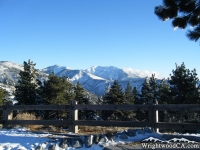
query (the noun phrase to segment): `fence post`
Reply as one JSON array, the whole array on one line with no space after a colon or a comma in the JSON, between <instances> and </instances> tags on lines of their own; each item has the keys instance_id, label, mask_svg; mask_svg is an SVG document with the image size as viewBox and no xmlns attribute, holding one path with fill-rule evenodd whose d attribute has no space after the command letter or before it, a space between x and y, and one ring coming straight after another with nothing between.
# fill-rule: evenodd
<instances>
[{"instance_id":1,"label":"fence post","mask_svg":"<svg viewBox=\"0 0 200 150\"><path fill-rule=\"evenodd\" d=\"M158 110L156 110L154 106L157 105L158 105L158 101L156 99L154 104L153 102L154 107L153 105L152 111L154 111L152 113L153 117L153 121L152 119L153 123L153 127L154 131L158 133L159 132L159 128L157 128L155 127L157 122L159 122Z\"/></svg>"},{"instance_id":2,"label":"fence post","mask_svg":"<svg viewBox=\"0 0 200 150\"><path fill-rule=\"evenodd\" d=\"M4 102L3 117L3 122L4 120L3 127L3 128L7 128L8 126L7 120L8 122L8 120L12 120L13 118L13 112L7 108L9 108L9 106L13 105L12 102L7 101L9 102Z\"/></svg>"},{"instance_id":3,"label":"fence post","mask_svg":"<svg viewBox=\"0 0 200 150\"><path fill-rule=\"evenodd\" d=\"M71 107L70 112L70 117L69 117L71 122L70 123L69 127L69 131L74 133L78 133L78 127L79 126L75 125L75 120L78 120L78 110L75 110L75 105L78 103L74 100L73 99L70 103L70 109Z\"/></svg>"}]
</instances>

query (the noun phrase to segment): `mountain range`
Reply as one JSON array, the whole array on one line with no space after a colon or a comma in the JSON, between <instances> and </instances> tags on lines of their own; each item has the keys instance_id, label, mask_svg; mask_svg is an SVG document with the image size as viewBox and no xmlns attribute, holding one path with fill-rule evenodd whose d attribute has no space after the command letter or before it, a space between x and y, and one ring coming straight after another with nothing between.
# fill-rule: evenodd
<instances>
[{"instance_id":1,"label":"mountain range","mask_svg":"<svg viewBox=\"0 0 200 150\"><path fill-rule=\"evenodd\" d=\"M66 76L64 77L69 77L69 80L75 84L79 81L82 84L83 88L90 92L96 94L94 95L100 96L104 94L107 88L108 89L113 84L114 80L118 80L119 84L122 86L122 90L126 88L128 81L133 86L131 87L136 87L140 89L144 80L146 76L150 77L154 72L144 71L134 70L130 68L125 69L121 69L113 66L94 66L90 68L83 70L79 69L81 70L76 69L76 70L68 68L68 67L56 65L53 65L40 70L38 70L39 74L39 78L42 82L43 81L48 79L48 74L54 72L55 75L61 77ZM22 65L7 61L0 61L0 80L2 83L6 83L7 85L14 86L17 82L20 77L19 74L20 70L24 70Z\"/></svg>"}]
</instances>

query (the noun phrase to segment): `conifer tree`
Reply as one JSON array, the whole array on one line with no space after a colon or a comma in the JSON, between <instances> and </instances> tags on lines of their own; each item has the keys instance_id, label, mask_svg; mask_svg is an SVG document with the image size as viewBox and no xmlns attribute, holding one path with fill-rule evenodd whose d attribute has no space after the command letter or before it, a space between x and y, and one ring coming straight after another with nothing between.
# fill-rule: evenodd
<instances>
[{"instance_id":1,"label":"conifer tree","mask_svg":"<svg viewBox=\"0 0 200 150\"><path fill-rule=\"evenodd\" d=\"M4 89L0 88L0 106L4 105L3 104L3 101L5 96L5 92ZM2 114L4 113L0 112L0 119L2 119Z\"/></svg>"},{"instance_id":2,"label":"conifer tree","mask_svg":"<svg viewBox=\"0 0 200 150\"><path fill-rule=\"evenodd\" d=\"M157 79L155 78L155 74L152 74L152 76L149 81L150 89L151 87L150 93L151 91L151 102L154 103L156 99L157 100L159 97L159 86L157 82Z\"/></svg>"},{"instance_id":3,"label":"conifer tree","mask_svg":"<svg viewBox=\"0 0 200 150\"><path fill-rule=\"evenodd\" d=\"M170 104L172 99L171 96L171 92L170 85L171 84L167 83L168 82L164 79L163 78L159 85L159 98L156 100L158 100L158 104Z\"/></svg>"},{"instance_id":4,"label":"conifer tree","mask_svg":"<svg viewBox=\"0 0 200 150\"><path fill-rule=\"evenodd\" d=\"M157 99L159 105L160 104L170 104L172 99L171 96L170 84L164 79L163 78L158 86L159 90L159 95ZM158 112L159 114L159 121L162 122L169 122L169 117L170 119L169 113L166 111L160 111Z\"/></svg>"},{"instance_id":5,"label":"conifer tree","mask_svg":"<svg viewBox=\"0 0 200 150\"><path fill-rule=\"evenodd\" d=\"M65 105L70 103L70 101L74 99L74 89L73 91L74 86L69 82L67 78L63 77L62 78L60 77L55 76L54 72L53 72L48 76L48 80L46 81L44 81L44 86L42 87L42 91L43 103L48 104L53 104L62 105L66 104ZM46 111L45 116L45 118L52 118L56 119L60 118L65 118L68 116L67 112L63 111Z\"/></svg>"},{"instance_id":6,"label":"conifer tree","mask_svg":"<svg viewBox=\"0 0 200 150\"><path fill-rule=\"evenodd\" d=\"M19 72L20 78L18 81L18 84L15 86L16 90L15 95L16 99L18 102L18 104L27 105L36 105L41 103L41 99L39 93L38 95L38 90L40 85L40 81L38 79L38 71L34 68L36 64L35 64L30 60L27 61L29 62L24 61L24 70Z\"/></svg>"},{"instance_id":7,"label":"conifer tree","mask_svg":"<svg viewBox=\"0 0 200 150\"><path fill-rule=\"evenodd\" d=\"M125 98L125 103L131 105L133 105L135 101L135 97L134 96L132 87L130 83L131 82L128 82L127 87L126 87L124 96ZM123 111L123 113L124 113L126 117L125 116L126 120L134 120L135 115L134 111L130 110L126 111Z\"/></svg>"},{"instance_id":8,"label":"conifer tree","mask_svg":"<svg viewBox=\"0 0 200 150\"><path fill-rule=\"evenodd\" d=\"M171 103L174 104L199 104L200 100L199 86L198 84L199 80L195 69L191 71L188 68L187 70L184 63L182 63L179 67L176 63L176 69L172 71L172 75L170 74L171 79L169 79L169 81L171 88L170 88L172 96L172 100ZM184 121L198 120L199 114L195 112L191 112L186 111L182 112L178 112L173 114L170 112L169 113L174 117L170 117L171 121L181 122Z\"/></svg>"},{"instance_id":9,"label":"conifer tree","mask_svg":"<svg viewBox=\"0 0 200 150\"><path fill-rule=\"evenodd\" d=\"M159 95L159 90L157 81L155 77L155 74L152 74L152 78L151 76L148 80L148 77L146 77L144 83L142 84L141 95L141 100L143 100L139 103L146 104L150 104L155 103L155 100L157 100ZM138 120L146 120L147 118L147 112L143 111L137 111L137 115L136 116Z\"/></svg>"},{"instance_id":10,"label":"conifer tree","mask_svg":"<svg viewBox=\"0 0 200 150\"><path fill-rule=\"evenodd\" d=\"M133 90L133 94L135 99L134 104L137 104L135 105L140 104L138 105L144 104L142 97L142 96L139 92L136 86L135 88L134 86ZM136 121L138 120L142 121L146 119L146 117L147 113L144 111L135 111L135 115Z\"/></svg>"},{"instance_id":11,"label":"conifer tree","mask_svg":"<svg viewBox=\"0 0 200 150\"><path fill-rule=\"evenodd\" d=\"M147 76L143 84L142 85L142 91L141 89L143 103L145 103L146 104L156 102L154 101L158 99L158 94L159 88L158 90L158 85L157 81L155 77L155 74L152 74L152 77L148 79Z\"/></svg>"},{"instance_id":12,"label":"conifer tree","mask_svg":"<svg viewBox=\"0 0 200 150\"><path fill-rule=\"evenodd\" d=\"M143 104L147 104L150 103L151 99L152 101L151 91L151 87L150 86L148 77L146 77L144 83L142 84L141 95L141 99L143 103Z\"/></svg>"},{"instance_id":13,"label":"conifer tree","mask_svg":"<svg viewBox=\"0 0 200 150\"><path fill-rule=\"evenodd\" d=\"M3 104L3 102L5 95L5 90L1 88L0 89L0 106L4 105Z\"/></svg>"},{"instance_id":14,"label":"conifer tree","mask_svg":"<svg viewBox=\"0 0 200 150\"><path fill-rule=\"evenodd\" d=\"M120 86L117 80L116 79L111 87L110 91L107 93L105 95L103 99L103 104L117 104L115 105L125 104L124 97L124 95ZM123 120L125 117L124 113L122 112L124 111L119 110L117 111L102 111L102 116L103 114L102 118L106 120L107 119L109 119L114 120L112 119L119 120Z\"/></svg>"},{"instance_id":15,"label":"conifer tree","mask_svg":"<svg viewBox=\"0 0 200 150\"><path fill-rule=\"evenodd\" d=\"M77 104L82 104L86 103L84 92L84 88L83 90L82 86L79 81L78 81L75 87L75 100L79 103Z\"/></svg>"},{"instance_id":16,"label":"conifer tree","mask_svg":"<svg viewBox=\"0 0 200 150\"><path fill-rule=\"evenodd\" d=\"M133 89L133 93L134 99L135 99L134 104L141 104L140 96L141 96L137 88L138 87L134 87Z\"/></svg>"},{"instance_id":17,"label":"conifer tree","mask_svg":"<svg viewBox=\"0 0 200 150\"><path fill-rule=\"evenodd\" d=\"M89 100L90 99L86 97L84 93L84 90L81 84L79 83L81 82L77 82L77 85L75 87L75 99L78 103L79 104L90 104ZM94 110L79 110L78 113L78 118L81 119L86 120L86 119L90 120L93 119L96 114L96 111Z\"/></svg>"},{"instance_id":18,"label":"conifer tree","mask_svg":"<svg viewBox=\"0 0 200 150\"><path fill-rule=\"evenodd\" d=\"M169 82L171 86L171 91L173 98L172 104L197 104L200 102L199 99L200 95L199 90L199 83L198 85L199 80L195 69L191 71L188 68L187 70L184 63L182 63L179 67L176 63L176 69L172 71L172 76L170 73L170 77Z\"/></svg>"},{"instance_id":19,"label":"conifer tree","mask_svg":"<svg viewBox=\"0 0 200 150\"><path fill-rule=\"evenodd\" d=\"M184 29L189 25L195 28L193 29L188 31L186 35L190 40L195 41L195 42L199 40L200 36L200 17L199 19L200 11L200 1L198 0L163 0L163 5L157 6L155 8L155 13L161 20L165 21L168 19L172 19L172 25L175 29L177 27L183 29Z\"/></svg>"},{"instance_id":20,"label":"conifer tree","mask_svg":"<svg viewBox=\"0 0 200 150\"><path fill-rule=\"evenodd\" d=\"M47 81L44 81L44 85L42 89L43 95L43 99L45 103L50 104L69 104L71 100L75 99L74 98L74 89L73 91L74 86L66 79L68 78L62 77L63 78L55 76L53 72L50 74Z\"/></svg>"},{"instance_id":21,"label":"conifer tree","mask_svg":"<svg viewBox=\"0 0 200 150\"><path fill-rule=\"evenodd\" d=\"M135 98L133 94L133 90L131 85L129 81L125 90L125 96L124 94L125 98L125 103L128 104L134 104Z\"/></svg>"}]
</instances>

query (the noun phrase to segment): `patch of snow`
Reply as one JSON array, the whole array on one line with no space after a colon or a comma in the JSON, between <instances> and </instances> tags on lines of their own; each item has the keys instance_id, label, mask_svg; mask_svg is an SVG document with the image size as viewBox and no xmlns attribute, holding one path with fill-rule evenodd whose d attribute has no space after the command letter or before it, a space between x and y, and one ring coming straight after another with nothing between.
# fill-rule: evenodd
<instances>
[{"instance_id":1,"label":"patch of snow","mask_svg":"<svg viewBox=\"0 0 200 150\"><path fill-rule=\"evenodd\" d=\"M62 136L64 135L53 135L49 133L36 133L32 132L25 128L14 128L12 129L1 129L0 132L0 150L17 150L21 149L26 150L35 150L37 146L43 147L44 150L46 150L48 146L49 146L56 143L50 137L54 137L53 139L65 138ZM83 144L83 147L78 149L81 150L103 150L104 148L105 147L110 146L114 146L118 144L124 144L132 142L148 142L156 143L154 142L167 143L179 142L184 143L197 143L196 141L192 141L187 139L183 133L181 138L173 138L169 140L164 139L162 135L162 134L157 133L153 132L152 133L142 132L136 132L136 135L132 137L128 137L127 139L120 139L119 137L116 139L111 141L107 139L105 142L99 142L99 144L93 144L91 148L86 148ZM199 134L186 134L188 135L192 135L194 138L195 136L199 137ZM71 135L76 135L77 137L77 134L72 133L68 133L69 137ZM76 148L68 147L67 150L72 150ZM175 135L181 135L175 133ZM60 149L59 147L58 150Z\"/></svg>"},{"instance_id":2,"label":"patch of snow","mask_svg":"<svg viewBox=\"0 0 200 150\"><path fill-rule=\"evenodd\" d=\"M90 77L93 79L100 80L105 80L105 79L94 75L90 73L87 73L89 76Z\"/></svg>"},{"instance_id":3,"label":"patch of snow","mask_svg":"<svg viewBox=\"0 0 200 150\"><path fill-rule=\"evenodd\" d=\"M144 78L148 76L149 77L151 77L153 73L154 75L155 73L155 77L159 79L162 78L159 74L160 73L154 72L156 71L152 71L142 70L144 71L140 70L134 70L131 68L123 68L123 71L127 73L128 75L128 77L137 78Z\"/></svg>"}]
</instances>

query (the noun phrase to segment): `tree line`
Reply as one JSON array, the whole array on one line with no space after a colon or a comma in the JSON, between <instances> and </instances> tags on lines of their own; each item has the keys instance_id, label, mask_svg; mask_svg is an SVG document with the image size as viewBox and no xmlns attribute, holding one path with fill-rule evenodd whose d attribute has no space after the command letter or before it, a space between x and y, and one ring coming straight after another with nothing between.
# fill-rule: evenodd
<instances>
[{"instance_id":1,"label":"tree line","mask_svg":"<svg viewBox=\"0 0 200 150\"><path fill-rule=\"evenodd\" d=\"M157 80L154 73L150 78L146 77L140 90L136 87L133 88L129 82L124 91L120 85L119 85L118 81L114 81L114 83L105 95L102 97L101 102L103 104L152 104L156 102L156 101L160 104L199 104L200 100L199 79L198 80L196 69L191 70L193 71L188 70L183 62L180 66L176 64L176 69L172 70L172 74L170 74L170 78L167 79ZM106 119L133 120L142 120L146 121L148 119L147 112L137 111L138 112L126 111L108 111L103 113L103 118ZM162 121L178 122L196 120L199 116L199 112L174 112L160 112L159 120Z\"/></svg>"},{"instance_id":2,"label":"tree line","mask_svg":"<svg viewBox=\"0 0 200 150\"><path fill-rule=\"evenodd\" d=\"M188 70L183 62L180 66L176 64L176 68L172 70L172 74L170 74L170 78L161 80L157 80L154 73L150 78L146 77L142 85L141 90L136 87L132 87L129 81L127 85L124 90L117 80L115 80L112 86L105 89L106 93L102 96L98 98L97 104L114 104L118 105L123 104L131 105L155 103L156 100L160 104L199 104L200 102L199 80L195 69L191 70L193 71ZM23 66L24 70L19 73L20 77L21 77L15 87L15 98L18 102L17 105L39 105L43 104L47 105L54 104L70 104L70 100L76 100L80 104L90 104L89 98L84 94L84 90L79 81L77 84L73 84L68 77L57 77L53 72L48 76L48 80L41 82L38 78L39 74L37 69L35 69L35 64L29 59L27 63L25 60ZM109 111L79 110L79 119L94 119L94 115L95 116L99 115L102 119L107 120L143 120L143 121L147 120L147 112L142 111L138 111L134 112L130 110L128 111L120 111L122 110L114 111ZM198 117L198 113L181 112L182 117L177 117L181 114L171 112L161 112L160 121L173 121L185 120L187 121ZM45 119L50 118L63 118L68 117L68 113L64 111L34 111L35 114ZM0 104L2 104L3 97L5 96L5 91L0 88Z\"/></svg>"}]
</instances>

